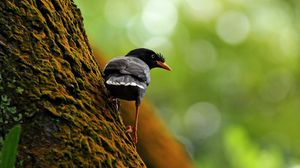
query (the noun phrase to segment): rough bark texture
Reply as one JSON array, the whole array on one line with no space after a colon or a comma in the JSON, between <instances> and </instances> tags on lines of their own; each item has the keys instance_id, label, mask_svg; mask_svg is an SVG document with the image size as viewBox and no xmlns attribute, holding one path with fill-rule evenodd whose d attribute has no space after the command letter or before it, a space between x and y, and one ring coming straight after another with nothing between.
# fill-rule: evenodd
<instances>
[{"instance_id":1,"label":"rough bark texture","mask_svg":"<svg viewBox=\"0 0 300 168\"><path fill-rule=\"evenodd\" d=\"M22 123L22 130L17 165L19 167L143 167L144 163L137 153L129 135L125 133L125 127L113 105L109 104L102 77L98 67L93 57L84 29L80 12L71 0L0 0L0 7L0 92L1 96L0 103L0 127L2 136L10 128L17 123Z\"/></svg>"},{"instance_id":2,"label":"rough bark texture","mask_svg":"<svg viewBox=\"0 0 300 168\"><path fill-rule=\"evenodd\" d=\"M148 168L189 168L193 167L192 162L186 151L184 150L182 145L171 135L169 131L163 123L156 114L155 110L151 104L147 99L143 99L140 109L138 131L138 137L139 141L137 145L138 152L144 161ZM127 125L132 125L134 122L135 108L133 103L122 101L120 107L120 112L124 122ZM99 52L95 52L95 56L98 63L101 68L103 68L107 62L103 56Z\"/></svg>"}]
</instances>

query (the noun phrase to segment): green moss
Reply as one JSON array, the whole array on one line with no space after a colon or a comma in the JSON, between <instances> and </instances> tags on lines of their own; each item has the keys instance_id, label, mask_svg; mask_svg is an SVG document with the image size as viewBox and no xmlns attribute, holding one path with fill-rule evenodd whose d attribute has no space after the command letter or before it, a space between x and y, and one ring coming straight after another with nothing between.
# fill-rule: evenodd
<instances>
[{"instance_id":1,"label":"green moss","mask_svg":"<svg viewBox=\"0 0 300 168\"><path fill-rule=\"evenodd\" d=\"M84 137L84 135L80 140L81 144L80 142L80 147L85 150L89 152L87 153L92 153L92 151L89 144L88 139L88 137Z\"/></svg>"},{"instance_id":2,"label":"green moss","mask_svg":"<svg viewBox=\"0 0 300 168\"><path fill-rule=\"evenodd\" d=\"M44 108L49 111L49 112L55 116L59 117L60 115L61 117L61 113L57 111L55 107L48 101L45 101L44 104Z\"/></svg>"},{"instance_id":3,"label":"green moss","mask_svg":"<svg viewBox=\"0 0 300 168\"><path fill-rule=\"evenodd\" d=\"M83 78L76 77L76 80L80 89L85 90L85 82L81 79Z\"/></svg>"},{"instance_id":4,"label":"green moss","mask_svg":"<svg viewBox=\"0 0 300 168\"><path fill-rule=\"evenodd\" d=\"M15 4L8 1L7 0L6 4L8 8L12 11L16 13L20 13L20 10Z\"/></svg>"},{"instance_id":5,"label":"green moss","mask_svg":"<svg viewBox=\"0 0 300 168\"><path fill-rule=\"evenodd\" d=\"M17 111L15 106L11 106L11 99L6 95L1 95L0 106L0 108L4 114L4 115L15 114L16 112Z\"/></svg>"},{"instance_id":6,"label":"green moss","mask_svg":"<svg viewBox=\"0 0 300 168\"><path fill-rule=\"evenodd\" d=\"M109 167L114 167L112 165L112 161L111 157L108 157L107 160L106 160Z\"/></svg>"},{"instance_id":7,"label":"green moss","mask_svg":"<svg viewBox=\"0 0 300 168\"><path fill-rule=\"evenodd\" d=\"M16 91L18 94L22 94L24 90L23 88L19 87L17 87Z\"/></svg>"},{"instance_id":8,"label":"green moss","mask_svg":"<svg viewBox=\"0 0 300 168\"><path fill-rule=\"evenodd\" d=\"M102 144L105 149L106 150L110 152L115 152L115 150L112 144L111 144L106 140L102 140Z\"/></svg>"},{"instance_id":9,"label":"green moss","mask_svg":"<svg viewBox=\"0 0 300 168\"><path fill-rule=\"evenodd\" d=\"M75 122L75 118L69 114L67 113L63 113L61 116L67 120L73 122L75 124L78 122Z\"/></svg>"}]
</instances>

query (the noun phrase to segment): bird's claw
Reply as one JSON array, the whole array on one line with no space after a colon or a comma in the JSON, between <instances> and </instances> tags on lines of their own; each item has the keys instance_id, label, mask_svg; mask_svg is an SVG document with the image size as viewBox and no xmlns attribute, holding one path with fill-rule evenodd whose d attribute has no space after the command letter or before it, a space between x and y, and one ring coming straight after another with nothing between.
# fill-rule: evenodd
<instances>
[{"instance_id":1,"label":"bird's claw","mask_svg":"<svg viewBox=\"0 0 300 168\"><path fill-rule=\"evenodd\" d=\"M126 133L133 133L133 127L130 125L128 126L127 127Z\"/></svg>"},{"instance_id":2,"label":"bird's claw","mask_svg":"<svg viewBox=\"0 0 300 168\"><path fill-rule=\"evenodd\" d=\"M127 127L126 133L130 133L132 137L135 144L137 144L138 140L137 135L137 129L133 126L130 125L128 126Z\"/></svg>"}]
</instances>

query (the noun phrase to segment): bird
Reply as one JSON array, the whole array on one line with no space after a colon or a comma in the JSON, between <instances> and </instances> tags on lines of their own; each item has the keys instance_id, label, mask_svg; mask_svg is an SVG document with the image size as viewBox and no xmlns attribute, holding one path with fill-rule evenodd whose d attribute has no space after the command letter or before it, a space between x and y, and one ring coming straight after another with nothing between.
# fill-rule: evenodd
<instances>
[{"instance_id":1,"label":"bird","mask_svg":"<svg viewBox=\"0 0 300 168\"><path fill-rule=\"evenodd\" d=\"M103 75L105 82L106 87L111 97L124 100L131 101L135 101L135 117L134 126L128 126L127 132L132 133L132 137L136 145L138 141L137 134L138 121L139 111L139 107L146 90L150 83L150 70L154 68L161 68L166 70L171 71L170 66L165 63L165 59L162 54L158 53L146 48L138 48L130 51L124 56L114 58L108 62L105 66L103 71Z\"/></svg>"}]
</instances>

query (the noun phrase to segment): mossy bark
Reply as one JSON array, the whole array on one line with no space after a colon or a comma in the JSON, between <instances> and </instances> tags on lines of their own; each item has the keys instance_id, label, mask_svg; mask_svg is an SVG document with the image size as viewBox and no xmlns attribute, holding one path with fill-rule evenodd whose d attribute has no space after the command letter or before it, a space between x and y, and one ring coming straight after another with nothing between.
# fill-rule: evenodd
<instances>
[{"instance_id":1,"label":"mossy bark","mask_svg":"<svg viewBox=\"0 0 300 168\"><path fill-rule=\"evenodd\" d=\"M0 92L1 96L0 103L0 128L2 136L16 123L22 123L22 131L17 162L17 167L144 167L144 163L137 153L129 134L125 133L125 127L113 105L108 102L108 98L99 67L95 61L83 27L82 18L79 10L71 0L21 0L23 1L0 0Z\"/></svg>"}]
</instances>

